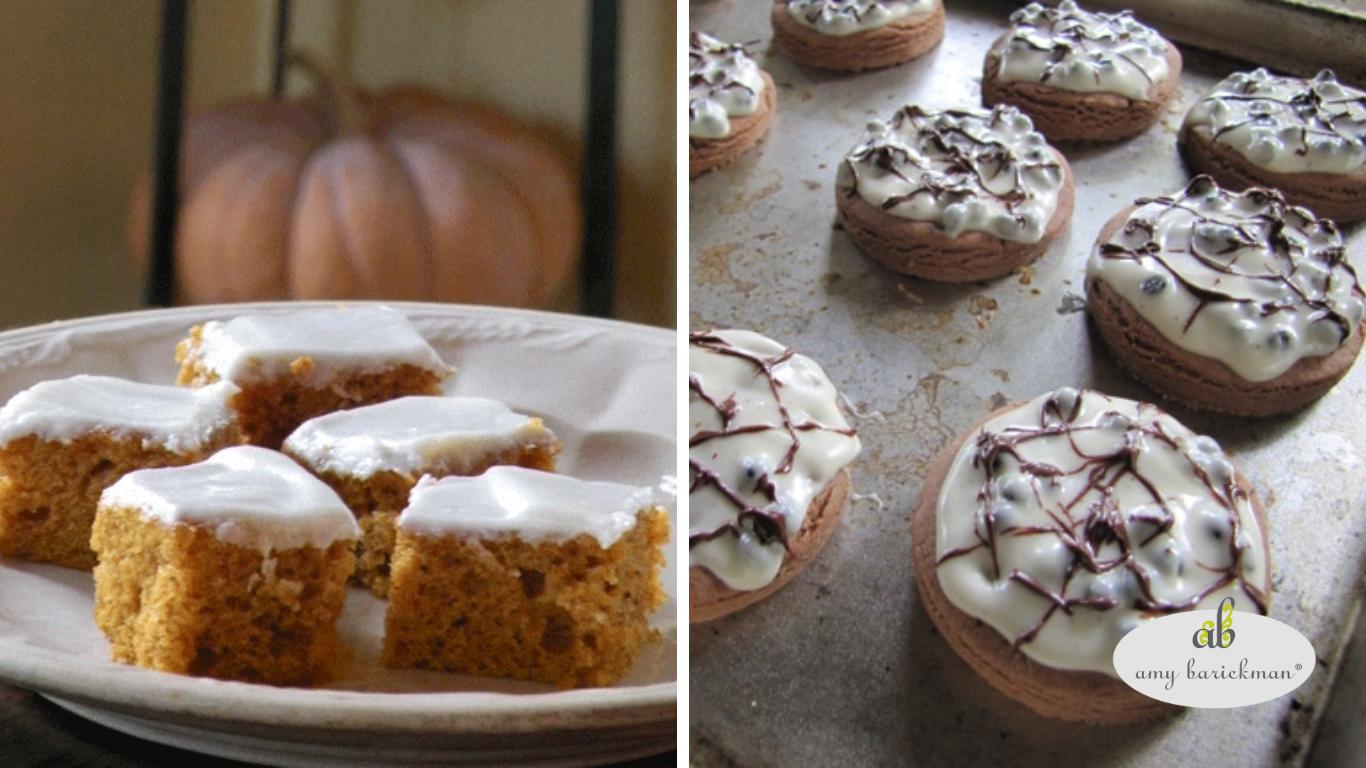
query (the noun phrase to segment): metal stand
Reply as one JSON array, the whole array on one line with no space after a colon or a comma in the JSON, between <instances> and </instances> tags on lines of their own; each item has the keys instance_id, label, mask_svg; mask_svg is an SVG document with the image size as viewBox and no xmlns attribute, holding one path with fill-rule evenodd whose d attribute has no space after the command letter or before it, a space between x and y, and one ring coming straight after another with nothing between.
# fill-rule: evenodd
<instances>
[{"instance_id":1,"label":"metal stand","mask_svg":"<svg viewBox=\"0 0 1366 768\"><path fill-rule=\"evenodd\" d=\"M177 223L179 160L181 142L188 0L164 0L156 120L149 270L144 294L146 304L153 307L168 307L173 302L175 277L174 250Z\"/></svg>"},{"instance_id":2,"label":"metal stand","mask_svg":"<svg viewBox=\"0 0 1366 768\"><path fill-rule=\"evenodd\" d=\"M581 171L581 195L584 213L580 279L581 293L581 312L586 315L610 317L614 309L616 268L614 255L617 229L616 115L619 10L617 0L593 0L590 24L589 78L585 146Z\"/></svg>"}]
</instances>

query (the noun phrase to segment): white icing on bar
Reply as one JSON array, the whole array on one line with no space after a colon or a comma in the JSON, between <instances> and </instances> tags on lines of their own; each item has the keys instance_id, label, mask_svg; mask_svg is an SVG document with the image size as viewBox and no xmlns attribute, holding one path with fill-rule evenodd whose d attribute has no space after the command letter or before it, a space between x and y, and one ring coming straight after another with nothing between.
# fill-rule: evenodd
<instances>
[{"instance_id":1,"label":"white icing on bar","mask_svg":"<svg viewBox=\"0 0 1366 768\"><path fill-rule=\"evenodd\" d=\"M654 489L600 481L585 481L563 475L512 466L498 466L476 477L453 476L437 479L425 475L412 490L407 507L396 521L400 530L427 536L455 535L488 538L512 535L526 542L566 541L581 535L591 536L606 550L638 524L637 514L652 507Z\"/></svg>"},{"instance_id":2,"label":"white icing on bar","mask_svg":"<svg viewBox=\"0 0 1366 768\"><path fill-rule=\"evenodd\" d=\"M1234 73L1219 83L1187 112L1183 128L1206 126L1217 141L1235 149L1251 163L1274 173L1317 172L1339 174L1349 174L1366 162L1366 93L1338 83L1332 71L1325 70L1312 79L1275 76L1260 68L1250 73Z\"/></svg>"},{"instance_id":3,"label":"white icing on bar","mask_svg":"<svg viewBox=\"0 0 1366 768\"><path fill-rule=\"evenodd\" d=\"M219 540L267 554L273 551L296 549L306 546L325 548L339 540L355 540L361 532L351 512L333 490L284 454L253 446L237 446L221 450L203 462L186 466L138 470L125 475L102 493L100 506L139 509L144 519L155 520L166 526L191 525L212 528Z\"/></svg>"},{"instance_id":4,"label":"white icing on bar","mask_svg":"<svg viewBox=\"0 0 1366 768\"><path fill-rule=\"evenodd\" d=\"M444 378L452 372L399 311L388 307L366 305L271 314L245 315L226 321L209 321L202 326L200 345L189 353L222 379L240 384L291 375L291 367L300 357L313 360L312 369L298 378L305 386L324 387L340 373L379 373L406 363L435 372Z\"/></svg>"},{"instance_id":5,"label":"white icing on bar","mask_svg":"<svg viewBox=\"0 0 1366 768\"><path fill-rule=\"evenodd\" d=\"M786 541L798 532L812 501L860 451L861 445L838 407L836 390L818 363L750 330L727 330L692 334L690 352L690 473L689 506L690 566L703 566L732 588L751 591L773 582L784 558Z\"/></svg>"},{"instance_id":6,"label":"white icing on bar","mask_svg":"<svg viewBox=\"0 0 1366 768\"><path fill-rule=\"evenodd\" d=\"M752 115L758 110L766 84L757 65L740 44L725 44L701 32L693 32L689 39L689 137L704 139L721 139L731 134L731 118Z\"/></svg>"},{"instance_id":7,"label":"white icing on bar","mask_svg":"<svg viewBox=\"0 0 1366 768\"><path fill-rule=\"evenodd\" d=\"M303 424L283 442L283 449L315 470L350 477L367 478L382 470L416 475L425 472L463 475L486 465L489 456L532 446L557 447L555 435L538 418L516 413L500 402L483 398L410 396L313 418Z\"/></svg>"},{"instance_id":8,"label":"white icing on bar","mask_svg":"<svg viewBox=\"0 0 1366 768\"><path fill-rule=\"evenodd\" d=\"M86 433L101 432L122 438L137 437L143 446L161 448L178 454L204 449L234 418L226 400L239 391L235 385L225 382L194 390L168 385L149 384L104 376L78 375L71 378L41 382L15 395L0 411L0 444L28 436L35 436L44 441L67 442Z\"/></svg>"},{"instance_id":9,"label":"white icing on bar","mask_svg":"<svg viewBox=\"0 0 1366 768\"><path fill-rule=\"evenodd\" d=\"M1033 2L1011 14L1012 31L996 50L1000 60L998 78L1000 82L1035 82L1070 91L1115 93L1133 100L1147 100L1150 87L1168 77L1167 43L1157 32L1133 19L1130 11L1115 14L1086 12L1070 0L1064 0L1054 9Z\"/></svg>"},{"instance_id":10,"label":"white icing on bar","mask_svg":"<svg viewBox=\"0 0 1366 768\"><path fill-rule=\"evenodd\" d=\"M1264 383L1282 374L1301 359L1330 354L1357 332L1366 310L1355 273L1347 260L1342 238L1332 222L1316 218L1306 209L1285 205L1278 194L1259 188L1236 194L1219 188L1211 179L1200 176L1177 195L1142 201L1126 225L1094 250L1087 264L1088 279L1101 279L1176 346L1220 361L1245 380Z\"/></svg>"},{"instance_id":11,"label":"white icing on bar","mask_svg":"<svg viewBox=\"0 0 1366 768\"><path fill-rule=\"evenodd\" d=\"M935 0L787 0L787 10L792 19L803 26L828 36L846 36L886 26L910 16L929 14L936 8Z\"/></svg>"},{"instance_id":12,"label":"white icing on bar","mask_svg":"<svg viewBox=\"0 0 1366 768\"><path fill-rule=\"evenodd\" d=\"M1249 498L1236 484L1234 469L1214 439L1198 436L1153 405L1072 389L1061 389L992 419L967 439L947 473L938 499L937 526L938 581L955 607L988 624L1033 661L1058 669L1095 671L1114 676L1112 653L1121 638L1147 618L1177 611L1214 608L1225 597L1234 596L1239 610L1266 612L1268 552Z\"/></svg>"},{"instance_id":13,"label":"white icing on bar","mask_svg":"<svg viewBox=\"0 0 1366 768\"><path fill-rule=\"evenodd\" d=\"M1025 243L1037 243L1056 209L1065 174L1045 141L1027 116L1010 105L998 105L991 110L927 112L914 104L900 109L889 123L870 122L861 143L846 156L839 169L836 182L838 194L859 194L870 204L891 215L936 223L950 238L967 231L981 231L1002 239Z\"/></svg>"}]
</instances>

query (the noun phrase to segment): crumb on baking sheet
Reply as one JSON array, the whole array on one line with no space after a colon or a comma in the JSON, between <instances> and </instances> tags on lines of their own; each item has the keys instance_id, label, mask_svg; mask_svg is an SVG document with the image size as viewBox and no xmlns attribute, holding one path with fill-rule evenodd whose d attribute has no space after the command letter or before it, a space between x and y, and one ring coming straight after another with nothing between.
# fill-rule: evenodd
<instances>
[{"instance_id":1,"label":"crumb on baking sheet","mask_svg":"<svg viewBox=\"0 0 1366 768\"><path fill-rule=\"evenodd\" d=\"M924 301L922 298L913 292L903 284L898 283L896 287L898 292L914 304L919 305L923 305Z\"/></svg>"},{"instance_id":2,"label":"crumb on baking sheet","mask_svg":"<svg viewBox=\"0 0 1366 768\"><path fill-rule=\"evenodd\" d=\"M974 318L979 328L986 329L994 318L999 307L997 300L988 296L979 294L969 297L968 306L968 311Z\"/></svg>"},{"instance_id":3,"label":"crumb on baking sheet","mask_svg":"<svg viewBox=\"0 0 1366 768\"><path fill-rule=\"evenodd\" d=\"M1071 292L1066 292L1062 297L1059 305L1056 310L1057 314L1062 315L1078 313L1085 310L1086 301L1085 297L1079 295Z\"/></svg>"}]
</instances>

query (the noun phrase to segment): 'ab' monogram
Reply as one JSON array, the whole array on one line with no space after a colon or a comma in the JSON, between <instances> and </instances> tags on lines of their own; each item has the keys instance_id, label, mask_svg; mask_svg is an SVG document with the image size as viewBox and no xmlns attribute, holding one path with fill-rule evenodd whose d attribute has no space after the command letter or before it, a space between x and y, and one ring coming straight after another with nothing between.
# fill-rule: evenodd
<instances>
[{"instance_id":1,"label":"'ab' monogram","mask_svg":"<svg viewBox=\"0 0 1366 768\"><path fill-rule=\"evenodd\" d=\"M1234 599L1230 596L1221 601L1216 612L1216 618L1214 622L1204 622L1203 627L1195 632L1192 640L1194 647L1225 648L1231 646L1234 640L1235 633L1232 627L1232 618ZM1227 605L1227 613L1224 612Z\"/></svg>"}]
</instances>

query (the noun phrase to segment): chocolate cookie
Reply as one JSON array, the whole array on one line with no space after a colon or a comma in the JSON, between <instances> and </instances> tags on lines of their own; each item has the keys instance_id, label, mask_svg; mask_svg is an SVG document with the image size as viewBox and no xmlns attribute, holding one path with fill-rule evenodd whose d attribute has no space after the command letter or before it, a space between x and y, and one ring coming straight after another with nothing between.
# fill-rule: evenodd
<instances>
[{"instance_id":1,"label":"chocolate cookie","mask_svg":"<svg viewBox=\"0 0 1366 768\"><path fill-rule=\"evenodd\" d=\"M1178 137L1180 150L1193 171L1210 175L1222 185L1236 190L1257 185L1278 189L1288 203L1309 208L1316 215L1344 222L1366 219L1366 92L1340 84L1327 69L1312 79L1280 77L1259 68L1251 73L1236 73L1223 80L1189 109Z\"/></svg>"},{"instance_id":2,"label":"chocolate cookie","mask_svg":"<svg viewBox=\"0 0 1366 768\"><path fill-rule=\"evenodd\" d=\"M709 170L725 165L756 145L767 132L776 105L776 90L771 76L758 67L740 44L724 44L705 34L694 32L689 37L689 177L694 178Z\"/></svg>"},{"instance_id":3,"label":"chocolate cookie","mask_svg":"<svg viewBox=\"0 0 1366 768\"><path fill-rule=\"evenodd\" d=\"M891 66L909 61L926 53L939 43L945 32L945 15L942 0L775 0L770 14L776 46L789 58L804 65L831 70L857 71Z\"/></svg>"},{"instance_id":4,"label":"chocolate cookie","mask_svg":"<svg viewBox=\"0 0 1366 768\"><path fill-rule=\"evenodd\" d=\"M991 109L930 112L912 104L899 110L888 123L874 122L840 165L836 181L836 202L844 229L863 251L893 271L937 282L969 282L1001 276L1037 260L1069 223L1075 198L1071 171L1064 157L1034 129L1029 118L1012 106L1001 105Z\"/></svg>"},{"instance_id":5,"label":"chocolate cookie","mask_svg":"<svg viewBox=\"0 0 1366 768\"><path fill-rule=\"evenodd\" d=\"M1011 14L1012 28L993 43L985 57L982 85L983 102L989 106L1000 103L1013 104L1031 117L1036 128L1052 141L1076 140L1113 141L1139 134L1160 120L1177 91L1183 60L1176 46L1152 29L1136 21L1128 10L1117 14L1085 12L1070 0L1065 0L1053 9L1034 2Z\"/></svg>"},{"instance_id":6,"label":"chocolate cookie","mask_svg":"<svg viewBox=\"0 0 1366 768\"><path fill-rule=\"evenodd\" d=\"M936 458L913 516L914 562L921 598L932 620L950 645L994 687L1044 716L1096 723L1134 722L1174 711L1177 707L1136 692L1117 677L1111 659L1119 639L1148 619L1180 611L1215 608L1225 597L1235 597L1237 609L1267 614L1271 584L1266 522L1257 496L1212 439L1195 434L1153 405L1066 388L994 412L966 431Z\"/></svg>"},{"instance_id":7,"label":"chocolate cookie","mask_svg":"<svg viewBox=\"0 0 1366 768\"><path fill-rule=\"evenodd\" d=\"M689 622L709 621L734 612L772 594L803 570L821 549L840 518L851 492L848 465L860 452L860 441L841 413L836 390L817 363L774 341L747 330L722 330L690 334L689 547Z\"/></svg>"},{"instance_id":8,"label":"chocolate cookie","mask_svg":"<svg viewBox=\"0 0 1366 768\"><path fill-rule=\"evenodd\" d=\"M1194 407L1242 415L1266 415L1296 410L1319 398L1347 373L1362 348L1365 298L1335 225L1301 208L1287 205L1276 191L1258 188L1235 193L1221 188L1210 178L1200 175L1175 195L1142 200L1113 217L1101 231L1087 266L1087 305L1097 330L1122 366L1161 394Z\"/></svg>"}]
</instances>

